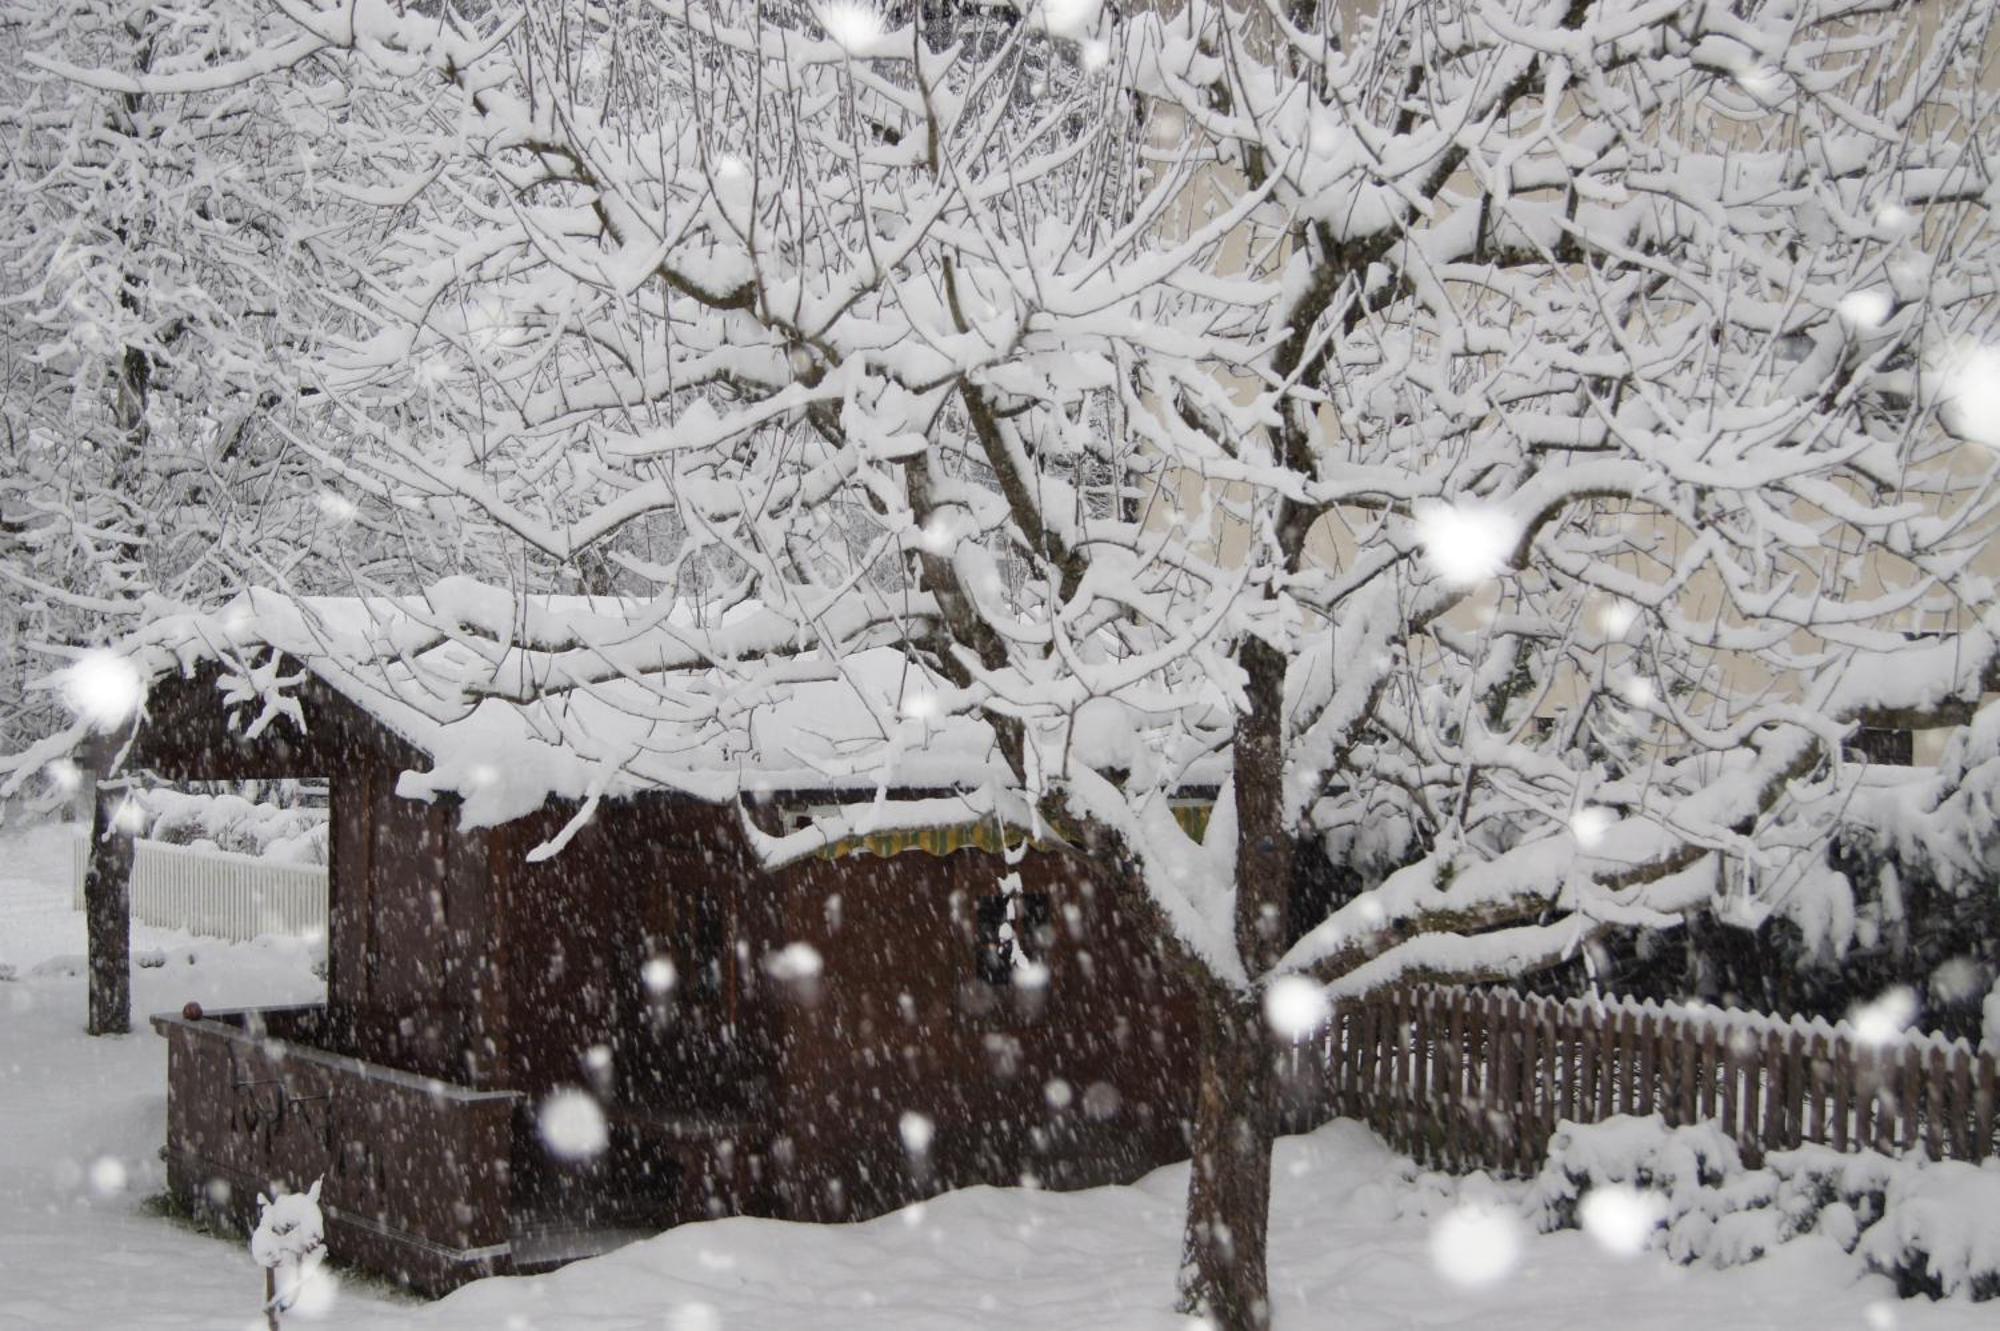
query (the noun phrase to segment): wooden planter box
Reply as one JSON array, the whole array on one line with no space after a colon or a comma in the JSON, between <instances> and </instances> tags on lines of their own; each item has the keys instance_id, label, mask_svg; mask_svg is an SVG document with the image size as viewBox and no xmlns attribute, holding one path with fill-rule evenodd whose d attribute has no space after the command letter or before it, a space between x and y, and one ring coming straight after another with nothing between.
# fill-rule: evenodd
<instances>
[{"instance_id":1,"label":"wooden planter box","mask_svg":"<svg viewBox=\"0 0 2000 1331\"><path fill-rule=\"evenodd\" d=\"M330 1249L337 1257L393 1276L420 1290L438 1294L475 1278L512 1271L510 1155L518 1093L477 1091L315 1048L325 1028L325 1009L314 1006L213 1012L196 1021L174 1014L155 1015L151 1023L169 1042L169 1116L166 1152L169 1190L196 1212L246 1228L255 1220L257 1193L304 1189L320 1177Z\"/></svg>"}]
</instances>

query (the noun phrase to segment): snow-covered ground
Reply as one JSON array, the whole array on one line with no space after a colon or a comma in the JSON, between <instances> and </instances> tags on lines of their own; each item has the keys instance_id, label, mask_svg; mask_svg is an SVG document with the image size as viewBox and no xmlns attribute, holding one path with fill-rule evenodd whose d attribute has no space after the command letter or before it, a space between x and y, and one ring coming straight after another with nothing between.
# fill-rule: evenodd
<instances>
[{"instance_id":1,"label":"snow-covered ground","mask_svg":"<svg viewBox=\"0 0 2000 1331\"><path fill-rule=\"evenodd\" d=\"M316 1322L294 1313L287 1325L443 1331L782 1331L805 1328L1182 1331L1189 1324L1169 1311L1185 1166L1161 1170L1136 1186L1065 1195L978 1187L865 1224L833 1227L736 1220L689 1226L545 1277L483 1281L432 1305L411 1304L356 1285L339 1288ZM1620 1259L1576 1231L1538 1237L1514 1219L1522 1188L1420 1175L1357 1125L1342 1123L1279 1144L1271 1261L1280 1331L1422 1327L1533 1331L1563 1328L1984 1328L1995 1325L1995 1304L1904 1302L1827 1239L1797 1239L1766 1260L1726 1271L1676 1266L1655 1252ZM84 927L68 903L66 832L0 832L0 963L16 976L0 983L0 1331L257 1326L261 1276L243 1245L197 1235L141 1209L163 1181L157 1155L165 1118L164 1044L147 1029L114 1039L85 1038L81 962ZM303 946L272 941L231 946L140 928L134 947L164 953L164 964L134 973L135 1011L300 1000L319 991ZM1453 1284L1452 1275L1494 1275L1484 1284Z\"/></svg>"}]
</instances>

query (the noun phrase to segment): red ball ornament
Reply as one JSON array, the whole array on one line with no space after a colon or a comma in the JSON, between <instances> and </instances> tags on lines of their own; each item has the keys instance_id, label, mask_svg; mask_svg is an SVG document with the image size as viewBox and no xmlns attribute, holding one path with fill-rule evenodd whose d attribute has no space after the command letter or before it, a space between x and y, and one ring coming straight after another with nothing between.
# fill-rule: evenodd
<instances>
[{"instance_id":1,"label":"red ball ornament","mask_svg":"<svg viewBox=\"0 0 2000 1331\"><path fill-rule=\"evenodd\" d=\"M190 1001L184 1005L181 1014L184 1019L190 1021L201 1021L205 1015L201 1004L196 1001Z\"/></svg>"}]
</instances>

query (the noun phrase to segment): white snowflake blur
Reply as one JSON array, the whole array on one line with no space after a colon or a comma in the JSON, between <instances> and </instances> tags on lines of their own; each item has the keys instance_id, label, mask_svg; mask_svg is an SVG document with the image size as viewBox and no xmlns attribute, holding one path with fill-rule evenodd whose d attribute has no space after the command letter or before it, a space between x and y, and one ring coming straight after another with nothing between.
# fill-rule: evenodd
<instances>
[{"instance_id":1,"label":"white snowflake blur","mask_svg":"<svg viewBox=\"0 0 2000 1331\"><path fill-rule=\"evenodd\" d=\"M1892 1041L1915 1021L1918 1013L1917 999L1913 990L1904 986L1895 986L1885 991L1873 1000L1854 1009L1849 1015L1856 1037L1865 1044L1880 1045Z\"/></svg>"},{"instance_id":2,"label":"white snowflake blur","mask_svg":"<svg viewBox=\"0 0 2000 1331\"><path fill-rule=\"evenodd\" d=\"M677 1305L666 1313L665 1331L721 1331L724 1325L720 1312L713 1306L705 1302L693 1301Z\"/></svg>"},{"instance_id":3,"label":"white snowflake blur","mask_svg":"<svg viewBox=\"0 0 2000 1331\"><path fill-rule=\"evenodd\" d=\"M1490 1285L1508 1276L1518 1263L1522 1245L1522 1224L1514 1214L1500 1205L1470 1200L1451 1209L1433 1223L1429 1248L1434 1271L1451 1283L1467 1289Z\"/></svg>"},{"instance_id":4,"label":"white snowflake blur","mask_svg":"<svg viewBox=\"0 0 2000 1331\"><path fill-rule=\"evenodd\" d=\"M1614 641L1622 640L1639 617L1638 607L1631 602L1623 599L1615 599L1604 606L1599 613L1598 620L1600 628L1606 638Z\"/></svg>"},{"instance_id":5,"label":"white snowflake blur","mask_svg":"<svg viewBox=\"0 0 2000 1331\"><path fill-rule=\"evenodd\" d=\"M124 1191L128 1182L128 1172L122 1161L113 1156L106 1155L96 1160L90 1167L89 1176L92 1191L100 1196L110 1196Z\"/></svg>"},{"instance_id":6,"label":"white snowflake blur","mask_svg":"<svg viewBox=\"0 0 2000 1331\"><path fill-rule=\"evenodd\" d=\"M1889 292L1872 289L1852 293L1843 298L1837 307L1841 318L1850 326L1860 331L1873 330L1887 321L1894 308L1894 300Z\"/></svg>"},{"instance_id":7,"label":"white snowflake blur","mask_svg":"<svg viewBox=\"0 0 2000 1331\"><path fill-rule=\"evenodd\" d=\"M1095 31L1102 9L1102 0L1044 0L1039 11L1043 24L1052 35L1074 41L1083 41Z\"/></svg>"},{"instance_id":8,"label":"white snowflake blur","mask_svg":"<svg viewBox=\"0 0 2000 1331\"><path fill-rule=\"evenodd\" d=\"M107 650L98 649L84 652L62 674L61 694L65 704L77 717L97 731L111 731L126 723L142 707L145 696L145 682L137 665L128 657Z\"/></svg>"},{"instance_id":9,"label":"white snowflake blur","mask_svg":"<svg viewBox=\"0 0 2000 1331\"><path fill-rule=\"evenodd\" d=\"M1623 1185L1607 1184L1592 1188L1578 1202L1578 1218L1584 1231L1606 1251L1621 1257L1635 1255L1645 1249L1654 1231L1665 1218L1665 1206L1658 1196Z\"/></svg>"},{"instance_id":10,"label":"white snowflake blur","mask_svg":"<svg viewBox=\"0 0 2000 1331\"><path fill-rule=\"evenodd\" d=\"M801 981L816 978L823 969L823 958L816 948L804 942L794 942L766 956L764 964L765 969L773 978L783 981Z\"/></svg>"},{"instance_id":11,"label":"white snowflake blur","mask_svg":"<svg viewBox=\"0 0 2000 1331\"><path fill-rule=\"evenodd\" d=\"M1332 1008L1323 986L1303 976L1287 975L1277 979L1266 989L1263 1001L1264 1018L1273 1031L1283 1039L1294 1042L1309 1038L1325 1026L1332 1016Z\"/></svg>"},{"instance_id":12,"label":"white snowflake blur","mask_svg":"<svg viewBox=\"0 0 2000 1331\"><path fill-rule=\"evenodd\" d=\"M1954 436L2000 450L2000 348L1979 344L1960 347L1940 367L1939 409L1943 422Z\"/></svg>"},{"instance_id":13,"label":"white snowflake blur","mask_svg":"<svg viewBox=\"0 0 2000 1331\"><path fill-rule=\"evenodd\" d=\"M927 1115L914 1111L907 1111L901 1115L898 1124L899 1132L906 1151L913 1156L922 1156L928 1152L935 1135L935 1124Z\"/></svg>"},{"instance_id":14,"label":"white snowflake blur","mask_svg":"<svg viewBox=\"0 0 2000 1331\"><path fill-rule=\"evenodd\" d=\"M1507 572L1508 562L1522 534L1518 522L1500 509L1472 502L1450 504L1435 502L1419 506L1416 512L1417 537L1429 566L1450 585L1471 587Z\"/></svg>"},{"instance_id":15,"label":"white snowflake blur","mask_svg":"<svg viewBox=\"0 0 2000 1331\"><path fill-rule=\"evenodd\" d=\"M608 1144L608 1130L603 1112L594 1098L582 1090L564 1089L552 1093L543 1100L537 1112L537 1129L542 1142L553 1155L566 1160L587 1160L600 1154Z\"/></svg>"},{"instance_id":16,"label":"white snowflake blur","mask_svg":"<svg viewBox=\"0 0 2000 1331\"><path fill-rule=\"evenodd\" d=\"M852 57L871 55L884 33L882 17L874 5L863 0L834 0L818 7L817 16L827 35Z\"/></svg>"},{"instance_id":17,"label":"white snowflake blur","mask_svg":"<svg viewBox=\"0 0 2000 1331\"><path fill-rule=\"evenodd\" d=\"M1570 819L1570 829L1579 846L1588 849L1593 848L1600 844L1616 819L1612 811L1599 806L1586 806L1577 810Z\"/></svg>"}]
</instances>

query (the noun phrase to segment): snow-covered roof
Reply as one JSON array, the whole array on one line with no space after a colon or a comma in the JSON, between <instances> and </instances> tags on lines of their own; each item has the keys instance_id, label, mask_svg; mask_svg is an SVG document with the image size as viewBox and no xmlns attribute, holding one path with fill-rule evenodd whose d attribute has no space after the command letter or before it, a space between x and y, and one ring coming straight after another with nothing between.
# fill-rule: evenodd
<instances>
[{"instance_id":1,"label":"snow-covered roof","mask_svg":"<svg viewBox=\"0 0 2000 1331\"><path fill-rule=\"evenodd\" d=\"M298 597L256 588L216 612L166 615L112 647L149 681L220 662L217 706L231 710L230 725L256 735L272 725L312 725L295 697L304 669L428 757L430 769L402 773L398 793L424 799L447 793L463 798L462 826L490 826L535 811L551 797L590 801L664 788L722 801L743 794L869 789L978 791L1001 773L988 726L966 717L929 715L924 700L945 686L895 647L873 647L833 659L795 651L796 621L752 605L709 617L684 604L575 596L527 596L467 579L451 579L418 594L392 597Z\"/></svg>"}]
</instances>

